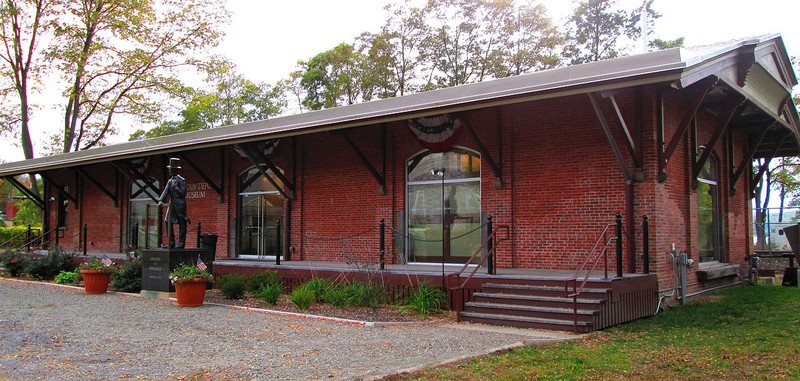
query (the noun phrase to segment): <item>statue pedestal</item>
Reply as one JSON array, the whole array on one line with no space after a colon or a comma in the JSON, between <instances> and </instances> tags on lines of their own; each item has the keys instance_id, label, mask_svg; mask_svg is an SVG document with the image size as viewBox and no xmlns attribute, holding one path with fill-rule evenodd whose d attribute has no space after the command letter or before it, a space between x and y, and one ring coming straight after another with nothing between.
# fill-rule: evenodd
<instances>
[{"instance_id":1,"label":"statue pedestal","mask_svg":"<svg viewBox=\"0 0 800 381\"><path fill-rule=\"evenodd\" d=\"M210 249L200 248L192 248L190 249L158 249L144 250L142 253L142 291L144 295L146 291L167 292L174 292L174 288L169 279L169 273L173 271L179 265L184 263L193 265L197 264L198 256L206 265L211 273L214 258L214 254ZM208 288L211 289L212 283L208 283Z\"/></svg>"}]
</instances>

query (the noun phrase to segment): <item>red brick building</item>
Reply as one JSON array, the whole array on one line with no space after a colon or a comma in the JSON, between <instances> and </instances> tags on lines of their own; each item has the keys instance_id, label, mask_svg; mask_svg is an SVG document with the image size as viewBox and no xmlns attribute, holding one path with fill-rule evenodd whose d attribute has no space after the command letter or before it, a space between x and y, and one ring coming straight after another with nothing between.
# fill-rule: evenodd
<instances>
[{"instance_id":1,"label":"red brick building","mask_svg":"<svg viewBox=\"0 0 800 381\"><path fill-rule=\"evenodd\" d=\"M487 216L495 227L508 226L509 238L497 247L497 269L577 270L607 226L619 212L624 222L624 273L644 273L642 219L649 218L649 272L656 274L660 291L668 290L675 276L671 251L684 252L696 263L688 269L686 294L738 282L737 272L753 249L751 207L753 188L764 169L751 166L753 159L794 156L799 152L798 116L789 94L797 82L780 36L768 36L695 49L672 49L308 113L0 165L0 176L39 173L47 183L46 196L39 201L46 215L46 229L61 233L60 246L80 250L86 240L89 253L124 252L128 247L153 248L164 242L163 211L155 201L168 177L166 167L169 157L180 157L188 189L189 216L192 221L187 246L194 246L196 232L218 234L217 259L271 260L278 254L286 261L378 263L380 220L386 223L386 262L390 264L463 263L487 236ZM88 239L80 233L86 224Z\"/></svg>"}]
</instances>

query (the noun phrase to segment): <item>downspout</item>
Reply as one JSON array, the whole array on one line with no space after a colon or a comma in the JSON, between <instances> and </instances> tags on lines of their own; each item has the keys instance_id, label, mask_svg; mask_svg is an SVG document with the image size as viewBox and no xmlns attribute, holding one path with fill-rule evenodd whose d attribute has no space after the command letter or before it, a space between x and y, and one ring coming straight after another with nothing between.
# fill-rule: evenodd
<instances>
[{"instance_id":1,"label":"downspout","mask_svg":"<svg viewBox=\"0 0 800 381\"><path fill-rule=\"evenodd\" d=\"M626 221L628 236L628 255L629 259L628 270L629 273L636 273L636 259L635 255L636 251L635 229L635 217L634 204L635 194L634 181L631 179L627 179L626 182L625 198L626 206L626 215L627 221Z\"/></svg>"}]
</instances>

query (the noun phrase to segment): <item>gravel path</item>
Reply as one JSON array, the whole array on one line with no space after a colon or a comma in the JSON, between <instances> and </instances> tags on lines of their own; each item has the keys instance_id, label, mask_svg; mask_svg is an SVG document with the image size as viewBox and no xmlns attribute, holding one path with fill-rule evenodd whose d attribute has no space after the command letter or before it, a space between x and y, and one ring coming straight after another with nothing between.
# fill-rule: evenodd
<instances>
[{"instance_id":1,"label":"gravel path","mask_svg":"<svg viewBox=\"0 0 800 381\"><path fill-rule=\"evenodd\" d=\"M86 295L81 289L29 282L0 279L0 380L114 380L118 379L155 380L192 378L218 380L368 379L406 369L482 353L515 343L569 338L565 335L525 330L496 329L454 324L392 326L371 328L357 325L239 310L226 307L205 305L198 308L179 308L169 301L149 299L117 293Z\"/></svg>"}]
</instances>

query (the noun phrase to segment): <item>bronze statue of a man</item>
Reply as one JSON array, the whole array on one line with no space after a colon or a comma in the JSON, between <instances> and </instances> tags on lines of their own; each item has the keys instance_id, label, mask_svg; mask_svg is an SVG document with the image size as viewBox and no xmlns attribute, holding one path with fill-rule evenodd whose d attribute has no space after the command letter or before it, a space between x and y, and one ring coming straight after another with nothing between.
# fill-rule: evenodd
<instances>
[{"instance_id":1,"label":"bronze statue of a man","mask_svg":"<svg viewBox=\"0 0 800 381\"><path fill-rule=\"evenodd\" d=\"M168 232L169 248L183 249L185 246L185 240L187 232L187 224L189 220L187 215L186 196L186 182L184 178L178 174L180 168L179 163L180 159L176 158L170 158L168 168L170 176L159 199L159 206L164 203L168 194L170 198L170 204L165 218L165 222ZM173 225L178 223L179 231L177 243L175 240Z\"/></svg>"}]
</instances>

